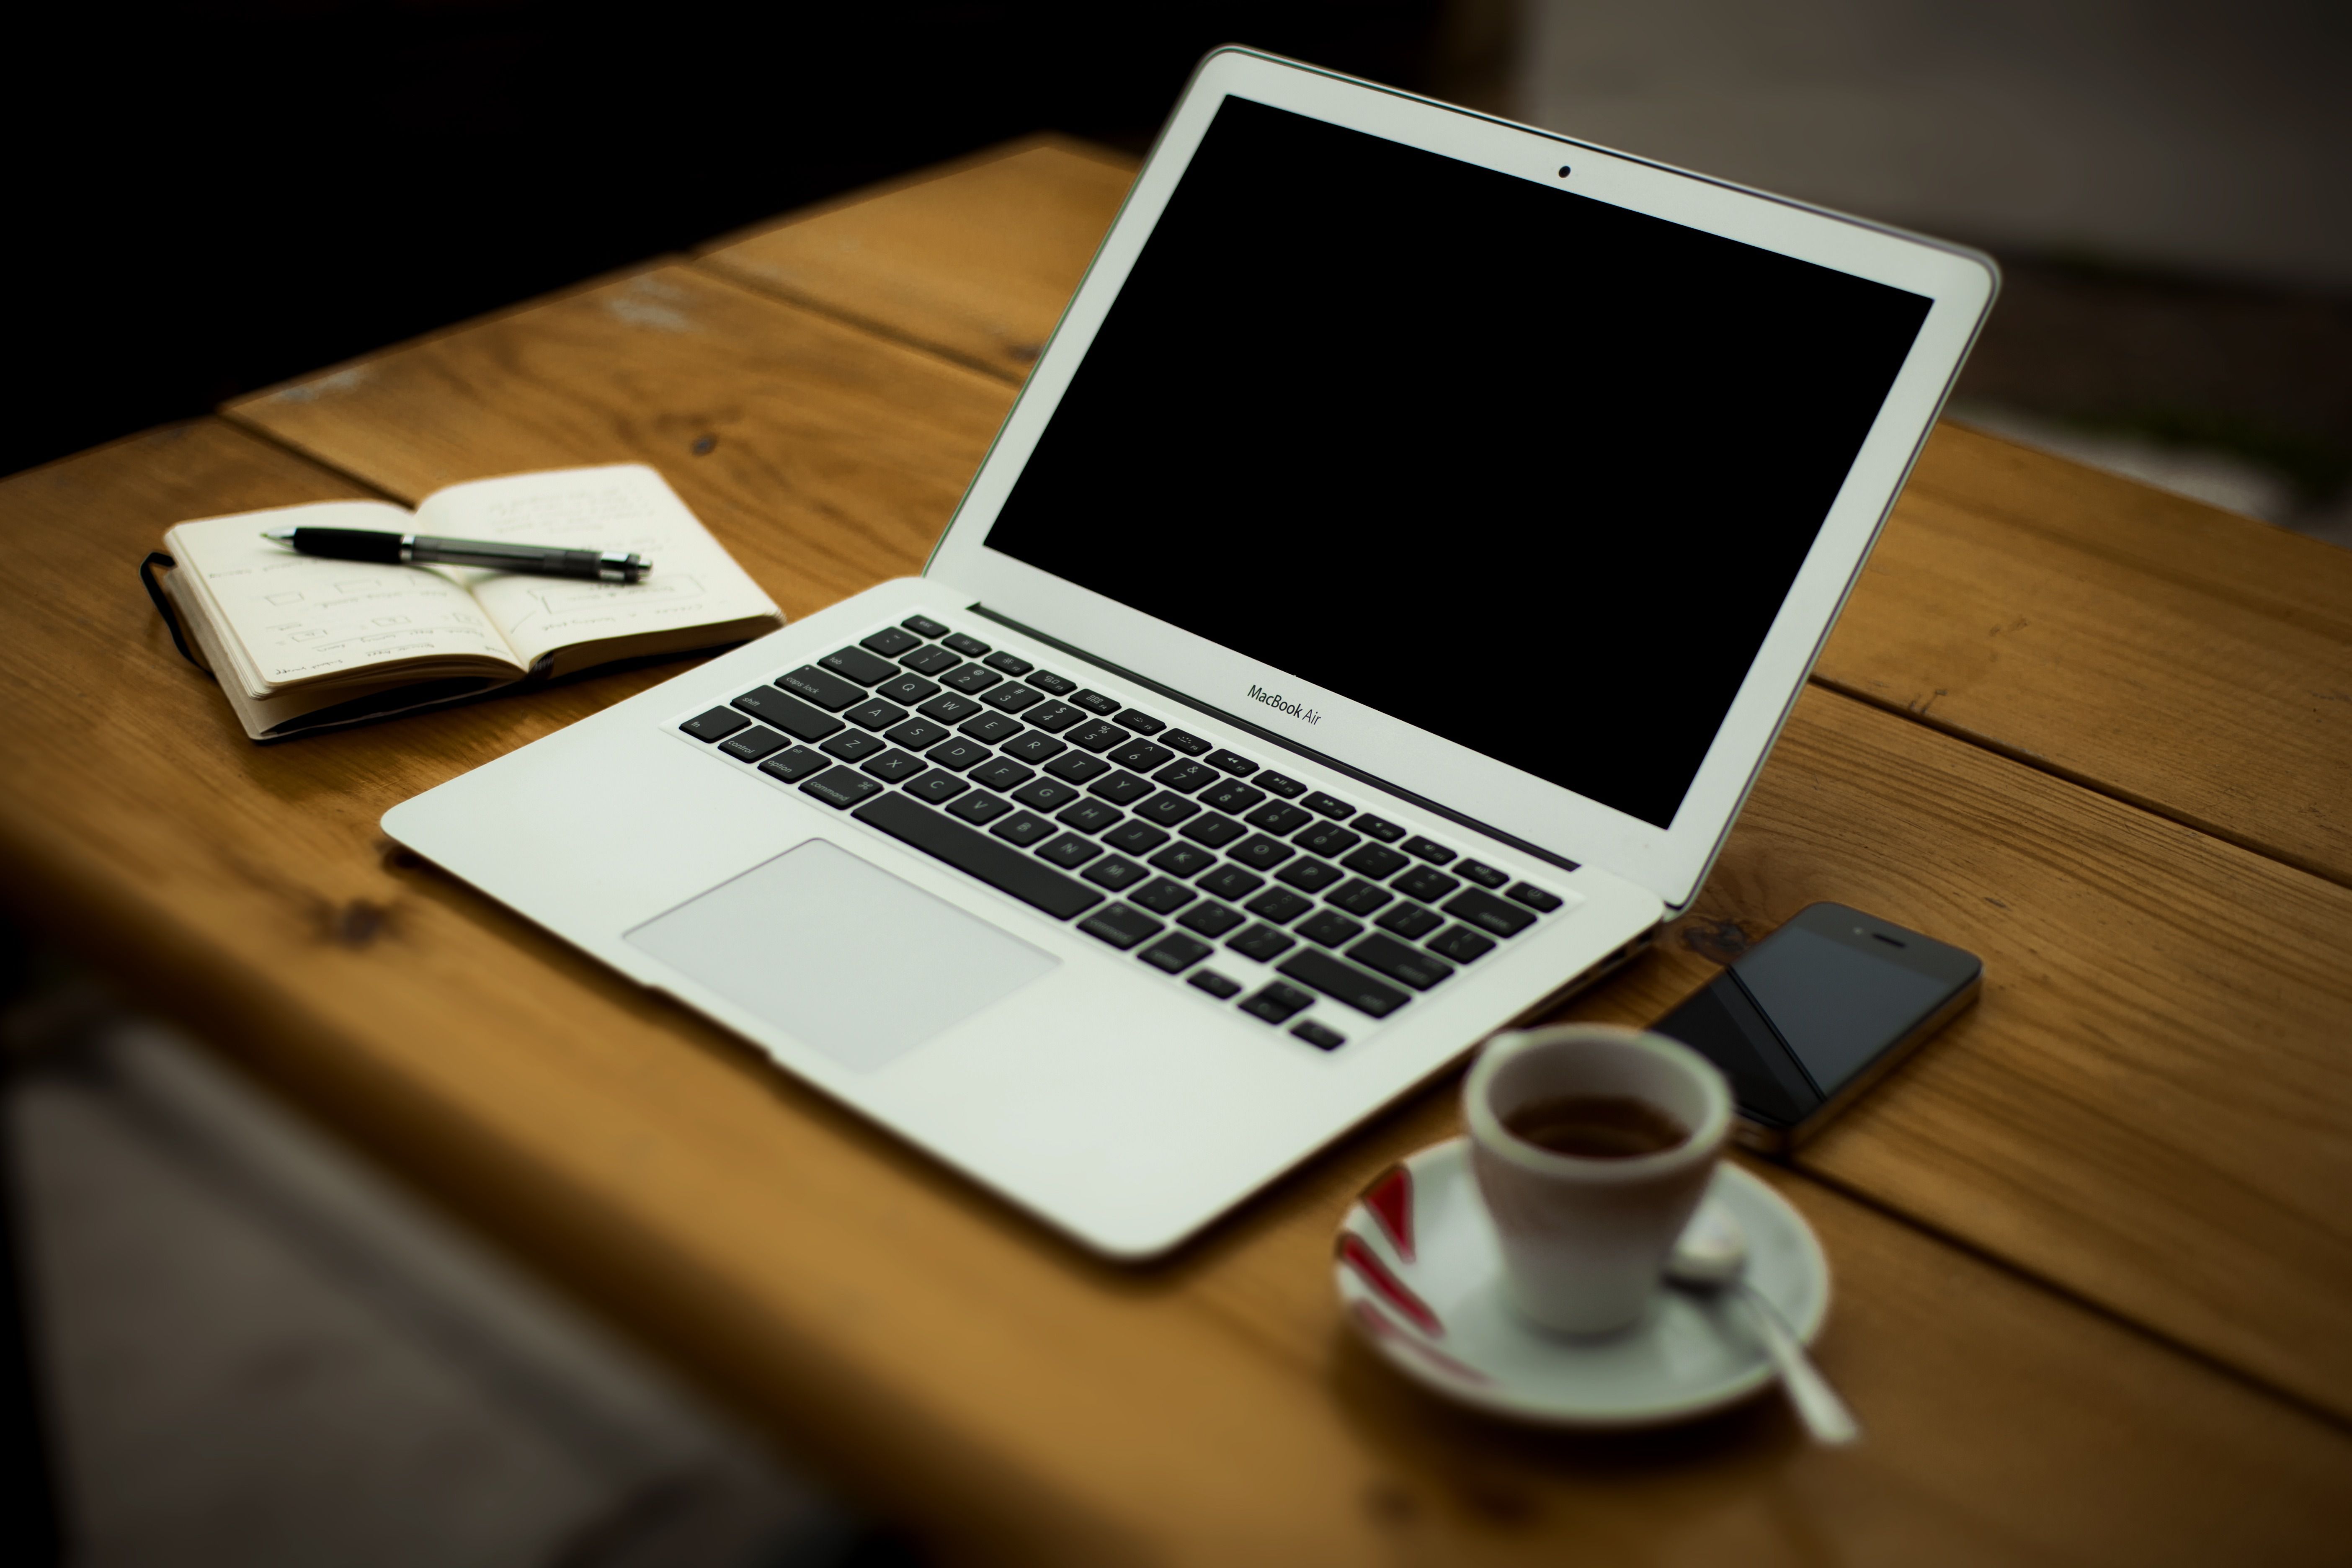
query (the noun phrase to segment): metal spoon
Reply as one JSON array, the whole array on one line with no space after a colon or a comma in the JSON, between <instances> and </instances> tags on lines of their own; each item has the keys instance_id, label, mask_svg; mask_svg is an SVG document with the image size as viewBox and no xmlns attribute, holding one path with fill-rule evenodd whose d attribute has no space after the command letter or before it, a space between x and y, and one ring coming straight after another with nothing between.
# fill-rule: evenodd
<instances>
[{"instance_id":1,"label":"metal spoon","mask_svg":"<svg viewBox=\"0 0 2352 1568\"><path fill-rule=\"evenodd\" d=\"M1852 1413L1808 1357L1799 1338L1770 1301L1746 1279L1749 1246L1743 1226L1727 1207L1709 1197L1681 1237L1668 1262L1666 1276L1676 1284L1699 1291L1729 1293L1744 1304L1792 1406L1814 1440L1825 1446L1843 1446L1858 1440L1861 1430Z\"/></svg>"}]
</instances>

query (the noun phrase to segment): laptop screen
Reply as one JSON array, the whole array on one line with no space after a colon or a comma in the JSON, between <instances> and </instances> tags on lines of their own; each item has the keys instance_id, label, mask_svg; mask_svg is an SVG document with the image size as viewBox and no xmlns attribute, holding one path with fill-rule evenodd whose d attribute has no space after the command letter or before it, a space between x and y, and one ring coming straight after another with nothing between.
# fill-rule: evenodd
<instances>
[{"instance_id":1,"label":"laptop screen","mask_svg":"<svg viewBox=\"0 0 2352 1568\"><path fill-rule=\"evenodd\" d=\"M1653 824L1669 827L1931 304L1897 289L1243 99L1226 98L989 532L991 548Z\"/></svg>"}]
</instances>

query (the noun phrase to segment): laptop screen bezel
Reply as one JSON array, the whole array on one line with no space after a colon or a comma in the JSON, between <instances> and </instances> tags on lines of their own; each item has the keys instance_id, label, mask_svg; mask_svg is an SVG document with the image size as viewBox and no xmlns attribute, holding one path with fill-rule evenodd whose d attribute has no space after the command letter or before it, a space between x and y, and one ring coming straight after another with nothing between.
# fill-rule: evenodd
<instances>
[{"instance_id":1,"label":"laptop screen bezel","mask_svg":"<svg viewBox=\"0 0 2352 1568\"><path fill-rule=\"evenodd\" d=\"M1239 721L1560 859L1600 865L1682 908L1696 891L1779 732L1990 308L1999 274L1981 255L1245 49L1222 48L1200 64L924 570L991 611ZM988 545L987 535L1209 126L1231 94L1900 288L1929 300L1928 313L1811 549L1669 826L1662 828L1052 574ZM1253 686L1315 716L1313 722L1249 697ZM1660 626L1660 638L1706 635L1706 627ZM1576 595L1563 590L1559 614L1572 625Z\"/></svg>"}]
</instances>

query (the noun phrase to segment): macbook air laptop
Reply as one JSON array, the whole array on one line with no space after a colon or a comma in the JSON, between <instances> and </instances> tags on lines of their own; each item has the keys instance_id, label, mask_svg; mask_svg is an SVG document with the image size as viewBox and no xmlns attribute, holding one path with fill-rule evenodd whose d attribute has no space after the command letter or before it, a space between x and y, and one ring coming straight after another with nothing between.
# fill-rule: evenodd
<instances>
[{"instance_id":1,"label":"macbook air laptop","mask_svg":"<svg viewBox=\"0 0 2352 1568\"><path fill-rule=\"evenodd\" d=\"M609 964L752 1040L777 1063L1095 1250L1129 1259L1161 1253L1499 1030L1628 959L1700 889L1985 315L1997 275L1981 255L1237 47L1202 63L921 576L882 584L394 808L389 835Z\"/></svg>"}]
</instances>

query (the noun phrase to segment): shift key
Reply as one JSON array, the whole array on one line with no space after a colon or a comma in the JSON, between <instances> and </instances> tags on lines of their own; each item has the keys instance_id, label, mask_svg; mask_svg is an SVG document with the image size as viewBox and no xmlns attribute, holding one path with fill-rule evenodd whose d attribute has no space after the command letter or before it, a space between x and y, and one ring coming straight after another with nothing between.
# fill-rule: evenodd
<instances>
[{"instance_id":1,"label":"shift key","mask_svg":"<svg viewBox=\"0 0 2352 1568\"><path fill-rule=\"evenodd\" d=\"M1412 998L1408 994L1318 950L1307 949L1276 966L1282 974L1376 1018L1384 1017Z\"/></svg>"}]
</instances>

